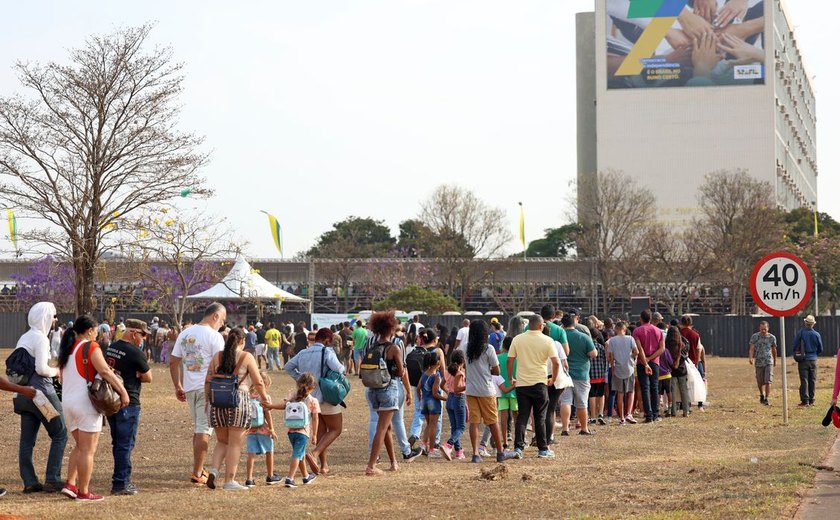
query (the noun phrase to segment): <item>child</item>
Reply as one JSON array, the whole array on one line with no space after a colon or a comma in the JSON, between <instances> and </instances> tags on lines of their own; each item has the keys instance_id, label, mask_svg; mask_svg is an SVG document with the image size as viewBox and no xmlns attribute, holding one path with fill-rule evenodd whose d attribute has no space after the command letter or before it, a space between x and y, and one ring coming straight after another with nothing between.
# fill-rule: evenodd
<instances>
[{"instance_id":1,"label":"child","mask_svg":"<svg viewBox=\"0 0 840 520\"><path fill-rule=\"evenodd\" d=\"M266 465L266 485L273 485L281 482L282 478L274 472L274 442L277 438L273 425L272 417L270 411L263 411L259 401L259 396L251 386L250 395L252 410L252 422L247 437L247 478L245 483L246 487L255 487L253 476L254 463L257 455L265 455ZM267 392L271 385L271 380L265 371L261 371L260 374L262 378ZM261 414L262 421L255 419ZM269 397L268 403L272 402Z\"/></svg>"},{"instance_id":2,"label":"child","mask_svg":"<svg viewBox=\"0 0 840 520\"><path fill-rule=\"evenodd\" d=\"M453 353L445 374L448 397L446 403L446 408L449 418L451 429L451 437L441 448L448 461L452 456L452 452L454 448L456 459L461 460L465 458L460 440L466 426L466 397L464 393L466 389L464 366L465 360L463 351L458 350Z\"/></svg>"},{"instance_id":3,"label":"child","mask_svg":"<svg viewBox=\"0 0 840 520\"><path fill-rule=\"evenodd\" d=\"M302 420L303 427L289 427L288 436L292 449L292 455L288 475L284 482L286 488L296 488L295 477L298 467L300 468L302 475L308 475L303 478L303 484L308 486L316 477L316 472L307 473L304 460L310 439L313 444L317 444L317 433L318 415L320 411L319 401L310 395L316 385L313 374L306 372L299 377L296 390L292 391L282 404L263 403L263 407L267 410L274 409L286 410L291 404L303 403L309 411L308 420ZM310 460L310 465L314 471L318 470ZM285 420L290 421L289 412L287 411Z\"/></svg>"},{"instance_id":4,"label":"child","mask_svg":"<svg viewBox=\"0 0 840 520\"><path fill-rule=\"evenodd\" d=\"M603 415L606 390L606 381L607 361L605 348L595 340L594 344L597 354L595 358L590 361L590 382L591 386L589 394L589 407L590 413L589 424L597 424L606 425L606 421Z\"/></svg>"},{"instance_id":5,"label":"child","mask_svg":"<svg viewBox=\"0 0 840 520\"><path fill-rule=\"evenodd\" d=\"M620 425L624 425L628 422L632 424L637 423L632 414L636 382L635 374L636 358L638 354L638 349L633 338L627 335L627 322L621 321L615 327L616 335L608 340L608 355L609 363L612 368L612 376L611 387L616 390L616 401Z\"/></svg>"},{"instance_id":6,"label":"child","mask_svg":"<svg viewBox=\"0 0 840 520\"><path fill-rule=\"evenodd\" d=\"M422 443L429 447L428 452L429 458L441 458L441 453L435 446L435 439L437 431L437 426L442 410L441 402L448 400L448 394L441 389L441 378L438 369L439 361L437 351L426 353L423 359L423 366L424 370L417 388L417 398L421 405L421 409L427 424L423 434L423 439ZM445 459L451 460L451 450L444 452Z\"/></svg>"},{"instance_id":7,"label":"child","mask_svg":"<svg viewBox=\"0 0 840 520\"><path fill-rule=\"evenodd\" d=\"M504 449L508 448L507 444L510 435L509 428L509 415L512 415L512 424L515 424L518 416L518 403L515 390L504 393L497 399L499 415L501 423L502 438L505 443ZM505 337L502 342L502 352L498 356L500 368L500 374L504 381L505 385L510 385L512 380L515 380L516 374L517 360L514 361L513 370L514 374L508 374L507 369L507 364L509 348L512 343L512 338Z\"/></svg>"}]
</instances>

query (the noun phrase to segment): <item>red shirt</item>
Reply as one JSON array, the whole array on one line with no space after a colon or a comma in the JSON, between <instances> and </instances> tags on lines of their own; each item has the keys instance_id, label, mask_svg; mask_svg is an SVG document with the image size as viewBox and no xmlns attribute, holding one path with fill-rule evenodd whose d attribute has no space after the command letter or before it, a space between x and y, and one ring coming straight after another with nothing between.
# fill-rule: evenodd
<instances>
[{"instance_id":1,"label":"red shirt","mask_svg":"<svg viewBox=\"0 0 840 520\"><path fill-rule=\"evenodd\" d=\"M696 365L699 360L699 351L700 335L692 327L684 327L679 330L681 334L689 343L689 359Z\"/></svg>"},{"instance_id":2,"label":"red shirt","mask_svg":"<svg viewBox=\"0 0 840 520\"><path fill-rule=\"evenodd\" d=\"M97 370L89 360L90 365L88 371L91 377L86 377L85 372L84 358L83 357L84 346L80 346L76 351L75 356L75 361L78 374L89 382L93 382L97 374ZM95 350L101 347L97 342L91 342L88 354L88 358L90 358Z\"/></svg>"},{"instance_id":3,"label":"red shirt","mask_svg":"<svg viewBox=\"0 0 840 520\"><path fill-rule=\"evenodd\" d=\"M650 323L647 323L635 328L632 335L634 339L638 339L640 343L645 356L649 356L656 352L663 337L662 331ZM654 358L647 357L648 362L658 363L658 356Z\"/></svg>"}]
</instances>

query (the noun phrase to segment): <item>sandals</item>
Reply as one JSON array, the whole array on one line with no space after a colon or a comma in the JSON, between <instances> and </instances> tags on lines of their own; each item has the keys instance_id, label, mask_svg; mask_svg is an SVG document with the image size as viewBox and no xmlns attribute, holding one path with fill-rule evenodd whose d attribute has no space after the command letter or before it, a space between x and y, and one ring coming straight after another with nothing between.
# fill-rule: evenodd
<instances>
[{"instance_id":1,"label":"sandals","mask_svg":"<svg viewBox=\"0 0 840 520\"><path fill-rule=\"evenodd\" d=\"M206 484L209 474L203 470L200 476L194 475L196 474L191 475L190 480L193 484L202 486Z\"/></svg>"}]
</instances>

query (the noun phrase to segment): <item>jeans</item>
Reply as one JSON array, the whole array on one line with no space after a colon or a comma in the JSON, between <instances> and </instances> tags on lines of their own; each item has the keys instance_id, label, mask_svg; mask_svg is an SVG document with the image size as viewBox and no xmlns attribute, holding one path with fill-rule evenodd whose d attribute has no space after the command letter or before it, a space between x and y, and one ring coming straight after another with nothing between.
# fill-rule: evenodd
<instances>
[{"instance_id":1,"label":"jeans","mask_svg":"<svg viewBox=\"0 0 840 520\"><path fill-rule=\"evenodd\" d=\"M42 423L51 440L45 475L45 482L58 484L62 483L61 472L64 453L67 440L67 432L62 411L61 403L56 394L54 393L44 393L52 405L61 415L48 421L29 398L19 396L15 397L15 411L20 414L21 422L21 428L19 448L19 471L25 487L36 485L39 481L33 465L33 452L36 442L39 428Z\"/></svg>"},{"instance_id":2,"label":"jeans","mask_svg":"<svg viewBox=\"0 0 840 520\"><path fill-rule=\"evenodd\" d=\"M800 393L800 402L807 404L814 404L815 398L816 370L816 361L803 361L798 363L798 368L800 380L799 395Z\"/></svg>"},{"instance_id":3,"label":"jeans","mask_svg":"<svg viewBox=\"0 0 840 520\"><path fill-rule=\"evenodd\" d=\"M548 397L548 403L546 411L545 428L547 442L553 439L556 420L556 414L557 406L561 392L561 391L553 386L547 387Z\"/></svg>"},{"instance_id":4,"label":"jeans","mask_svg":"<svg viewBox=\"0 0 840 520\"><path fill-rule=\"evenodd\" d=\"M416 387L411 387L412 395L415 399L414 413L410 430L410 435L417 438L421 438L423 427L425 421L422 412L421 403L416 399L417 391ZM443 420L439 420L437 424L436 436L435 441L436 445L440 444L442 425Z\"/></svg>"},{"instance_id":5,"label":"jeans","mask_svg":"<svg viewBox=\"0 0 840 520\"><path fill-rule=\"evenodd\" d=\"M525 434L528 421L533 411L534 417L533 426L537 444L539 450L547 450L547 443L545 426L549 398L546 384L539 383L531 386L516 388L519 411L516 423L515 438L515 449L525 450Z\"/></svg>"},{"instance_id":6,"label":"jeans","mask_svg":"<svg viewBox=\"0 0 840 520\"><path fill-rule=\"evenodd\" d=\"M107 418L111 433L114 462L114 470L112 478L112 490L123 490L131 481L132 466L131 455L135 445L139 422L140 410L140 405L131 405L122 409L114 415Z\"/></svg>"},{"instance_id":7,"label":"jeans","mask_svg":"<svg viewBox=\"0 0 840 520\"><path fill-rule=\"evenodd\" d=\"M396 447L403 455L407 455L412 451L407 437L404 420L405 393L404 385L401 383L397 385L399 395L398 400L398 409L394 411L392 418L392 429L395 435L397 443ZM369 428L369 445L368 450L372 450L372 444L378 424L379 414L374 410L370 400L366 400L368 401L370 415Z\"/></svg>"},{"instance_id":8,"label":"jeans","mask_svg":"<svg viewBox=\"0 0 840 520\"><path fill-rule=\"evenodd\" d=\"M275 366L279 370L281 369L280 358L280 349L272 347L267 347L267 366L268 370L273 370Z\"/></svg>"},{"instance_id":9,"label":"jeans","mask_svg":"<svg viewBox=\"0 0 840 520\"><path fill-rule=\"evenodd\" d=\"M457 394L449 393L446 403L446 408L451 427L451 436L448 442L456 451L463 449L460 440L465 430L466 424L466 398L465 394Z\"/></svg>"},{"instance_id":10,"label":"jeans","mask_svg":"<svg viewBox=\"0 0 840 520\"><path fill-rule=\"evenodd\" d=\"M671 394L671 399L670 412L673 417L676 412L676 402L680 402L684 417L688 415L690 403L690 398L688 390L687 376L673 377L672 375L670 384ZM677 394L679 391L680 398L677 400Z\"/></svg>"},{"instance_id":11,"label":"jeans","mask_svg":"<svg viewBox=\"0 0 840 520\"><path fill-rule=\"evenodd\" d=\"M659 364L651 362L649 364L652 370L651 375L646 374L644 365L637 365L637 377L640 385L640 389L642 396L642 401L646 420L655 420L659 415L659 384L658 380L659 374Z\"/></svg>"}]
</instances>

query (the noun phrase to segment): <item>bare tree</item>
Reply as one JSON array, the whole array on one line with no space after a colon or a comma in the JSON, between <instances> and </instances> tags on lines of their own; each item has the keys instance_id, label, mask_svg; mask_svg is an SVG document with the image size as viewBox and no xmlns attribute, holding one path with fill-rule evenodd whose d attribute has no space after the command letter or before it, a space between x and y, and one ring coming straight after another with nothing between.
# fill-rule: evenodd
<instances>
[{"instance_id":1,"label":"bare tree","mask_svg":"<svg viewBox=\"0 0 840 520\"><path fill-rule=\"evenodd\" d=\"M176 100L182 89L182 64L172 62L171 48L143 49L152 26L147 25L89 38L84 46L69 52L69 65L51 62L44 65L19 62L15 67L23 87L32 95L28 98L16 96L0 98L0 200L21 215L45 222L43 227L19 235L37 250L47 249L72 260L75 276L77 313L92 312L94 269L102 254L115 244L112 235L118 231L117 221L143 208L154 207L190 188L193 196L210 195L197 171L206 163L206 155L196 151L203 139L176 131L180 107Z\"/></svg>"},{"instance_id":2,"label":"bare tree","mask_svg":"<svg viewBox=\"0 0 840 520\"><path fill-rule=\"evenodd\" d=\"M772 188L769 183L755 179L743 170L728 171L722 170L707 175L697 195L702 216L693 224L698 231L697 240L713 257L716 277L730 288L731 312L737 314L745 314L745 303L746 285L755 262L764 255L780 247L785 239L783 213L777 206Z\"/></svg>"},{"instance_id":3,"label":"bare tree","mask_svg":"<svg viewBox=\"0 0 840 520\"><path fill-rule=\"evenodd\" d=\"M161 309L169 314L174 324L183 324L183 317L188 308L187 296L204 290L221 279L227 267L223 262L238 255L242 246L230 240L234 234L222 219L200 214L177 214L160 212L146 215L132 222L132 231L135 238L127 247L137 267L137 274L142 282L147 297L156 300Z\"/></svg>"},{"instance_id":4,"label":"bare tree","mask_svg":"<svg viewBox=\"0 0 840 520\"><path fill-rule=\"evenodd\" d=\"M602 303L604 312L609 314L612 297L621 292L625 292L640 278L640 256L645 238L651 234L655 213L655 196L637 185L622 171L608 170L595 175L595 186L587 186L589 195L581 202L587 205L578 211L582 219L582 232L578 242L580 256L590 258L596 265L602 289Z\"/></svg>"},{"instance_id":5,"label":"bare tree","mask_svg":"<svg viewBox=\"0 0 840 520\"><path fill-rule=\"evenodd\" d=\"M642 258L649 270L647 281L654 290L653 295L657 302L668 306L671 315L678 315L688 311L686 307L699 283L711 270L712 256L698 237L699 229L693 226L687 229L669 229L658 223L647 238Z\"/></svg>"}]
</instances>

